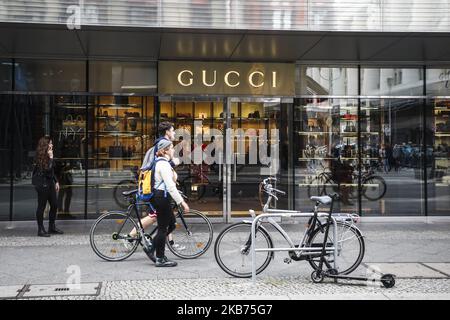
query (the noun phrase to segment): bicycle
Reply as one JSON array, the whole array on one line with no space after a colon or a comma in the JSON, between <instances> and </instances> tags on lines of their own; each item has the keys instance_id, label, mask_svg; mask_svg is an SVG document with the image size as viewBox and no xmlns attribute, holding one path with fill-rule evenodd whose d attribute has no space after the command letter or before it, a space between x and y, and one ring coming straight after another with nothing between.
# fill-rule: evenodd
<instances>
[{"instance_id":1,"label":"bicycle","mask_svg":"<svg viewBox=\"0 0 450 320\"><path fill-rule=\"evenodd\" d=\"M113 197L116 203L119 207L124 209L128 207L129 204L127 200L122 195L123 192L130 191L135 189L138 183L139 174L138 171L138 167L134 167L131 171L132 175L133 175L133 179L124 179L117 183L113 189Z\"/></svg>"},{"instance_id":2,"label":"bicycle","mask_svg":"<svg viewBox=\"0 0 450 320\"><path fill-rule=\"evenodd\" d=\"M268 218L267 222L279 232L293 250L288 252L288 258L283 262L299 261L306 260L315 271L319 268L320 260L323 259L326 266L330 269L337 269L338 274L349 274L359 266L364 256L365 250L365 245L363 236L355 224L359 220L359 216L355 214L332 214L333 203L337 195L333 198L327 196L310 198L315 202L314 210L308 221L306 230L297 244L291 239L283 228L272 218ZM217 237L214 248L215 259L222 270L228 274L240 278L248 278L252 276L251 263L251 231L252 221L244 220L244 221L233 224L224 229ZM270 204L273 199L278 200L277 194L285 195L283 191L273 188L270 181L276 181L276 178L266 178L260 184L260 188L269 196L263 208L263 213L285 212L298 213L293 211L269 209ZM255 248L262 249L270 249L274 247L272 237L260 221L256 227L256 239ZM265 251L256 258L256 275L265 270L274 258L274 251ZM330 211L324 221L319 215L318 209L321 204L326 205L331 204ZM328 219L331 214L337 221L337 238L335 242L331 238L334 233L334 224ZM326 241L326 254L322 255L322 250L325 240L324 234L329 223L330 231ZM336 263L333 259L333 248L336 243L337 249ZM309 250L301 250L301 248L313 248Z\"/></svg>"},{"instance_id":3,"label":"bicycle","mask_svg":"<svg viewBox=\"0 0 450 320\"><path fill-rule=\"evenodd\" d=\"M333 173L329 171L323 171L311 180L307 188L308 197L315 196L320 196L328 194L327 188L332 188L333 192L340 192L340 187L342 186L350 187L349 198L357 198L355 185L358 185L358 174L353 171L352 174L352 182L350 186L345 183L342 183L338 181ZM381 199L385 194L387 190L387 186L385 181L381 176L375 175L374 167L366 166L366 170L361 174L361 192L362 196L371 201L375 201Z\"/></svg>"},{"instance_id":4,"label":"bicycle","mask_svg":"<svg viewBox=\"0 0 450 320\"><path fill-rule=\"evenodd\" d=\"M126 259L134 253L139 245L144 246L149 249L152 242L152 238L157 231L157 226L154 226L150 233L145 233L139 215L139 210L141 206L152 206L148 203L137 201L137 194L138 190L121 192L129 203L127 211L113 211L107 212L99 217L94 223L90 231L90 243L93 250L100 258L109 261L121 261ZM213 228L211 222L202 212L192 209L188 213L184 213L181 207L172 202L174 211L176 211L176 218L177 222L176 227L172 234L175 241L174 246L167 240L167 245L169 249L175 256L185 259L193 259L199 257L205 253L211 245L213 237ZM128 234L135 227L137 231L136 236L133 237ZM132 216L133 212L138 221L137 223Z\"/></svg>"}]
</instances>

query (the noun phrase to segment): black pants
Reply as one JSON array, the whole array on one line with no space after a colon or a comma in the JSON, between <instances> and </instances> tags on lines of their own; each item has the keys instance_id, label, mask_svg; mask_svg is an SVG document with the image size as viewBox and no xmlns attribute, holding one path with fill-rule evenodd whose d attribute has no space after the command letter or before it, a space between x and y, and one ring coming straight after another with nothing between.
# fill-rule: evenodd
<instances>
[{"instance_id":1,"label":"black pants","mask_svg":"<svg viewBox=\"0 0 450 320\"><path fill-rule=\"evenodd\" d=\"M50 225L54 224L56 219L57 205L57 196L55 186L56 185L52 184L48 187L37 187L35 188L38 194L38 204L36 212L36 217L38 226L42 227L44 218L44 211L48 201L50 205L49 220Z\"/></svg>"},{"instance_id":2,"label":"black pants","mask_svg":"<svg viewBox=\"0 0 450 320\"><path fill-rule=\"evenodd\" d=\"M176 221L171 205L171 198L168 193L166 198L162 192L157 191L152 201L152 205L153 205L157 213L157 222L158 226L157 233L155 237L153 242L156 252L156 257L160 258L164 257L165 245L167 235L171 233L175 229L175 225Z\"/></svg>"}]
</instances>

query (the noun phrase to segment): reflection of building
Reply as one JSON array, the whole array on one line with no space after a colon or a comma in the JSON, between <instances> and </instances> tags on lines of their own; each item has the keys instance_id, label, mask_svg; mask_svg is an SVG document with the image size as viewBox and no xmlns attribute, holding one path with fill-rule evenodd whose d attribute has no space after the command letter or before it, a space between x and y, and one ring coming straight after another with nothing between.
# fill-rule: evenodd
<instances>
[{"instance_id":1,"label":"reflection of building","mask_svg":"<svg viewBox=\"0 0 450 320\"><path fill-rule=\"evenodd\" d=\"M40 134L51 133L57 144L68 146L56 156L70 165L71 214L79 218L93 218L103 211L119 208L121 188L134 185L136 173L143 156L156 137L156 126L164 120L174 121L176 129L184 129L194 137L194 123L199 120L203 134L199 142L176 140L185 154L194 150L195 143L206 149L214 140L221 145L215 157L234 160L196 166L185 164L179 168L180 185L194 200L195 206L224 221L247 214L250 207L258 209L257 183L270 171L279 178L279 187L288 191L288 196L276 202L279 207L309 209L309 194L328 192L345 192L348 200L338 208L343 211L357 211L364 215L449 215L450 88L449 3L442 0L424 2L412 0L396 1L325 1L271 0L251 1L173 0L83 1L80 29L69 30L66 25L69 15L64 1L0 1L0 219L31 219L36 200L28 179L35 145ZM265 162L249 163L256 150L256 158L269 157L276 146L281 165L269 168ZM251 149L253 133L269 132L269 144ZM339 165L347 169L348 177L321 179ZM232 136L226 129L242 130L243 136ZM270 130L278 130L279 138L270 139ZM375 178L373 174L385 180L384 188ZM176 76L183 71L184 78L179 83Z\"/></svg>"}]
</instances>

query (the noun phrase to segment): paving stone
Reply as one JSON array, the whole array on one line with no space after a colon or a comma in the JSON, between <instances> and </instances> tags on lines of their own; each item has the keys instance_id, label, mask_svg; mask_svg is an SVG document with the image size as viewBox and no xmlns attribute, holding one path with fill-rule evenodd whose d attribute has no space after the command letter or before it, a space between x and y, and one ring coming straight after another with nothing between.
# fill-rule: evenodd
<instances>
[{"instance_id":1,"label":"paving stone","mask_svg":"<svg viewBox=\"0 0 450 320\"><path fill-rule=\"evenodd\" d=\"M366 263L368 270L373 270L385 274L389 273L394 275L399 278L447 278L446 276L439 272L433 270L419 263Z\"/></svg>"},{"instance_id":2,"label":"paving stone","mask_svg":"<svg viewBox=\"0 0 450 320\"><path fill-rule=\"evenodd\" d=\"M20 290L25 286L22 285L17 285L13 286L0 286L0 299L14 298L18 295Z\"/></svg>"},{"instance_id":3,"label":"paving stone","mask_svg":"<svg viewBox=\"0 0 450 320\"><path fill-rule=\"evenodd\" d=\"M442 272L450 277L450 263L424 263L425 265L437 270L441 272Z\"/></svg>"}]
</instances>

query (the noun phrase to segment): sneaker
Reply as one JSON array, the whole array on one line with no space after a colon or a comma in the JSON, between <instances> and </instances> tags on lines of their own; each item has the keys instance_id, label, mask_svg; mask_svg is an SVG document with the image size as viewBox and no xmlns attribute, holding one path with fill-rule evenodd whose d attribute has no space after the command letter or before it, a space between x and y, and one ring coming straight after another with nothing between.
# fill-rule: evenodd
<instances>
[{"instance_id":1,"label":"sneaker","mask_svg":"<svg viewBox=\"0 0 450 320\"><path fill-rule=\"evenodd\" d=\"M134 246L133 241L132 239L120 239L125 248L129 251L133 249ZM127 237L132 237L129 235L127 235Z\"/></svg>"},{"instance_id":2,"label":"sneaker","mask_svg":"<svg viewBox=\"0 0 450 320\"><path fill-rule=\"evenodd\" d=\"M175 244L171 245L172 248L177 251L182 251L186 249L186 247L181 245L177 243L173 243Z\"/></svg>"},{"instance_id":3,"label":"sneaker","mask_svg":"<svg viewBox=\"0 0 450 320\"><path fill-rule=\"evenodd\" d=\"M164 256L165 257L160 258L156 258L156 267L173 267L177 266L177 262L169 260L168 258Z\"/></svg>"}]
</instances>

